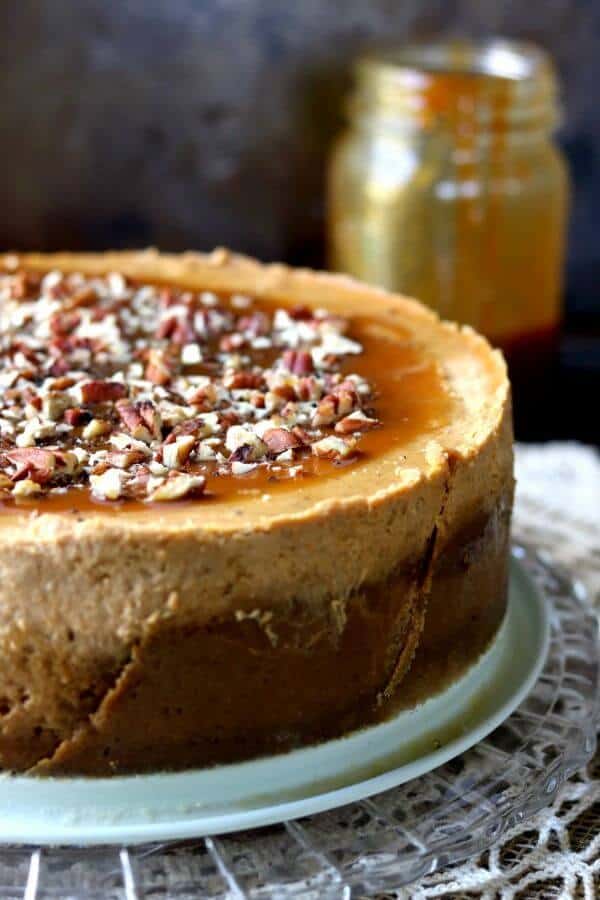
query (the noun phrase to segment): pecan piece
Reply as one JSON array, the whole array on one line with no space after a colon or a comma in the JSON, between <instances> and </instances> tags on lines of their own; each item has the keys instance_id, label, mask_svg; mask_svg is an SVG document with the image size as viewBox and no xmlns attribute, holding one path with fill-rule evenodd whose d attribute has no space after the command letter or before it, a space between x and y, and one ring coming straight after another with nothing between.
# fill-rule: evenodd
<instances>
[{"instance_id":1,"label":"pecan piece","mask_svg":"<svg viewBox=\"0 0 600 900\"><path fill-rule=\"evenodd\" d=\"M255 373L242 371L238 371L226 375L223 381L225 387L230 390L245 389L258 389L263 383L263 375L260 373Z\"/></svg>"},{"instance_id":2,"label":"pecan piece","mask_svg":"<svg viewBox=\"0 0 600 900\"><path fill-rule=\"evenodd\" d=\"M26 272L19 272L12 277L9 289L11 298L17 300L25 300L35 296L41 284L41 276L36 273Z\"/></svg>"},{"instance_id":3,"label":"pecan piece","mask_svg":"<svg viewBox=\"0 0 600 900\"><path fill-rule=\"evenodd\" d=\"M196 442L196 438L192 435L183 435L176 438L174 442L165 443L162 450L162 461L165 466L170 469L177 469L184 465L188 458Z\"/></svg>"},{"instance_id":4,"label":"pecan piece","mask_svg":"<svg viewBox=\"0 0 600 900\"><path fill-rule=\"evenodd\" d=\"M275 384L269 393L275 397L288 402L292 401L296 399L296 392L293 386L285 383ZM277 401L275 401L277 405L279 405Z\"/></svg>"},{"instance_id":5,"label":"pecan piece","mask_svg":"<svg viewBox=\"0 0 600 900\"><path fill-rule=\"evenodd\" d=\"M295 435L299 442L299 445L306 446L311 443L311 437L305 429L297 425L293 427L292 432Z\"/></svg>"},{"instance_id":6,"label":"pecan piece","mask_svg":"<svg viewBox=\"0 0 600 900\"><path fill-rule=\"evenodd\" d=\"M356 391L345 386L346 382L335 387L331 393L322 398L312 419L312 425L315 427L332 424L336 420L349 414L358 405L359 401Z\"/></svg>"},{"instance_id":7,"label":"pecan piece","mask_svg":"<svg viewBox=\"0 0 600 900\"><path fill-rule=\"evenodd\" d=\"M160 340L170 338L177 325L178 320L176 316L170 316L163 319L158 325L155 332L155 337Z\"/></svg>"},{"instance_id":8,"label":"pecan piece","mask_svg":"<svg viewBox=\"0 0 600 900\"><path fill-rule=\"evenodd\" d=\"M187 496L197 496L203 492L206 482L205 476L193 476L186 473L176 473L165 481L150 494L147 499L151 502L161 502L181 499Z\"/></svg>"},{"instance_id":9,"label":"pecan piece","mask_svg":"<svg viewBox=\"0 0 600 900\"><path fill-rule=\"evenodd\" d=\"M345 439L334 436L328 436L312 444L312 450L313 454L321 458L325 458L334 460L345 459L353 454L357 443L355 439L351 438Z\"/></svg>"},{"instance_id":10,"label":"pecan piece","mask_svg":"<svg viewBox=\"0 0 600 900\"><path fill-rule=\"evenodd\" d=\"M57 358L52 364L48 370L50 375L59 377L64 375L70 370L71 366L68 360L64 358Z\"/></svg>"},{"instance_id":11,"label":"pecan piece","mask_svg":"<svg viewBox=\"0 0 600 900\"><path fill-rule=\"evenodd\" d=\"M101 474L90 474L90 482L92 493L104 499L113 500L119 499L124 494L124 484L126 476L123 470L115 468L109 468L104 470Z\"/></svg>"},{"instance_id":12,"label":"pecan piece","mask_svg":"<svg viewBox=\"0 0 600 900\"><path fill-rule=\"evenodd\" d=\"M264 336L268 335L270 331L270 323L268 317L263 313L259 311L251 315L241 317L238 322L238 327L239 331L248 333L253 337Z\"/></svg>"},{"instance_id":13,"label":"pecan piece","mask_svg":"<svg viewBox=\"0 0 600 900\"><path fill-rule=\"evenodd\" d=\"M93 287L88 285L88 286L81 289L65 299L64 306L65 309L76 309L80 307L88 307L94 305L98 300L98 295L96 291Z\"/></svg>"},{"instance_id":14,"label":"pecan piece","mask_svg":"<svg viewBox=\"0 0 600 900\"><path fill-rule=\"evenodd\" d=\"M146 454L138 450L130 450L120 451L116 450L108 452L106 459L108 466L120 469L128 469L135 464L144 462L146 458Z\"/></svg>"},{"instance_id":15,"label":"pecan piece","mask_svg":"<svg viewBox=\"0 0 600 900\"><path fill-rule=\"evenodd\" d=\"M164 354L159 350L153 348L148 352L145 373L146 379L159 386L163 386L171 380L173 373L168 363Z\"/></svg>"},{"instance_id":16,"label":"pecan piece","mask_svg":"<svg viewBox=\"0 0 600 900\"><path fill-rule=\"evenodd\" d=\"M302 442L293 432L283 428L274 428L267 431L263 434L262 439L267 446L270 452L274 454L278 454L300 446Z\"/></svg>"},{"instance_id":17,"label":"pecan piece","mask_svg":"<svg viewBox=\"0 0 600 900\"><path fill-rule=\"evenodd\" d=\"M136 439L149 443L152 439L152 435L145 422L140 409L136 406L127 402L121 402L117 404L117 412L130 434Z\"/></svg>"},{"instance_id":18,"label":"pecan piece","mask_svg":"<svg viewBox=\"0 0 600 900\"><path fill-rule=\"evenodd\" d=\"M81 317L79 313L75 311L71 312L59 312L52 316L50 323L50 329L53 335L58 336L63 336L68 335L81 323Z\"/></svg>"},{"instance_id":19,"label":"pecan piece","mask_svg":"<svg viewBox=\"0 0 600 900\"><path fill-rule=\"evenodd\" d=\"M29 447L13 449L7 452L6 456L16 467L16 471L12 477L14 481L18 481L26 477L40 484L48 482L51 478L56 466L56 458L53 452L44 448Z\"/></svg>"},{"instance_id":20,"label":"pecan piece","mask_svg":"<svg viewBox=\"0 0 600 900\"><path fill-rule=\"evenodd\" d=\"M322 387L314 376L310 375L309 377L300 377L296 391L298 398L303 401L315 400L319 400L322 395Z\"/></svg>"},{"instance_id":21,"label":"pecan piece","mask_svg":"<svg viewBox=\"0 0 600 900\"><path fill-rule=\"evenodd\" d=\"M82 432L82 436L84 440L93 440L109 433L112 429L111 423L103 419L96 418L92 418L85 426Z\"/></svg>"},{"instance_id":22,"label":"pecan piece","mask_svg":"<svg viewBox=\"0 0 600 900\"><path fill-rule=\"evenodd\" d=\"M81 395L83 403L98 403L118 400L126 396L127 392L127 388L123 383L114 381L90 381L83 383L80 387Z\"/></svg>"},{"instance_id":23,"label":"pecan piece","mask_svg":"<svg viewBox=\"0 0 600 900\"><path fill-rule=\"evenodd\" d=\"M303 305L296 305L288 310L288 314L291 319L300 321L301 320L308 320L312 319L314 315L313 311L310 307Z\"/></svg>"},{"instance_id":24,"label":"pecan piece","mask_svg":"<svg viewBox=\"0 0 600 900\"><path fill-rule=\"evenodd\" d=\"M311 374L314 368L312 356L309 352L300 350L290 350L285 351L283 355L283 363L286 369L292 373L301 376L305 376Z\"/></svg>"},{"instance_id":25,"label":"pecan piece","mask_svg":"<svg viewBox=\"0 0 600 900\"><path fill-rule=\"evenodd\" d=\"M64 411L64 421L73 426L76 426L83 423L90 418L90 414L79 407L74 407Z\"/></svg>"},{"instance_id":26,"label":"pecan piece","mask_svg":"<svg viewBox=\"0 0 600 900\"><path fill-rule=\"evenodd\" d=\"M199 407L205 410L209 410L216 404L218 396L217 390L215 384L209 383L204 386L200 387L187 398L190 405Z\"/></svg>"},{"instance_id":27,"label":"pecan piece","mask_svg":"<svg viewBox=\"0 0 600 900\"><path fill-rule=\"evenodd\" d=\"M189 343L195 339L196 335L191 321L187 317L173 316L169 316L161 321L156 329L155 336L159 339L170 339L173 343L182 345Z\"/></svg>"},{"instance_id":28,"label":"pecan piece","mask_svg":"<svg viewBox=\"0 0 600 900\"><path fill-rule=\"evenodd\" d=\"M162 419L159 410L152 401L147 400L140 402L137 406L141 418L154 438L159 440L162 435Z\"/></svg>"},{"instance_id":29,"label":"pecan piece","mask_svg":"<svg viewBox=\"0 0 600 900\"><path fill-rule=\"evenodd\" d=\"M367 417L359 410L341 419L335 426L335 432L342 434L351 434L364 431L371 430L380 426L381 422L376 419Z\"/></svg>"},{"instance_id":30,"label":"pecan piece","mask_svg":"<svg viewBox=\"0 0 600 900\"><path fill-rule=\"evenodd\" d=\"M219 340L219 350L225 353L230 353L241 348L246 342L245 338L242 334L236 333L225 335Z\"/></svg>"},{"instance_id":31,"label":"pecan piece","mask_svg":"<svg viewBox=\"0 0 600 900\"><path fill-rule=\"evenodd\" d=\"M13 497L29 497L40 493L42 489L38 483L30 478L26 478L15 483L12 493Z\"/></svg>"},{"instance_id":32,"label":"pecan piece","mask_svg":"<svg viewBox=\"0 0 600 900\"><path fill-rule=\"evenodd\" d=\"M336 395L330 394L324 397L319 403L316 411L312 419L312 425L315 427L332 424L336 420L338 403Z\"/></svg>"},{"instance_id":33,"label":"pecan piece","mask_svg":"<svg viewBox=\"0 0 600 900\"><path fill-rule=\"evenodd\" d=\"M255 461L265 456L267 452L267 445L257 434L250 430L241 426L230 426L227 431L225 444L227 449L231 452L232 456L231 458L240 461Z\"/></svg>"},{"instance_id":34,"label":"pecan piece","mask_svg":"<svg viewBox=\"0 0 600 900\"><path fill-rule=\"evenodd\" d=\"M74 378L65 376L60 376L62 377L55 378L49 386L49 390L54 391L63 391L73 386L76 382Z\"/></svg>"}]
</instances>

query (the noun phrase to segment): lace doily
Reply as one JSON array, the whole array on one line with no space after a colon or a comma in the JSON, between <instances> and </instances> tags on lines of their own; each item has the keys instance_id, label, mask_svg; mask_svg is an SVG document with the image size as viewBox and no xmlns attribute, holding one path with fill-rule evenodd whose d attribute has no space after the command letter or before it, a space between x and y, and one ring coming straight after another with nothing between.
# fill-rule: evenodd
<instances>
[{"instance_id":1,"label":"lace doily","mask_svg":"<svg viewBox=\"0 0 600 900\"><path fill-rule=\"evenodd\" d=\"M510 830L499 843L479 858L438 872L394 894L400 900L424 900L428 898L481 898L485 900L547 900L551 898L595 900L600 894L600 755L599 751L588 768L565 782L551 805L523 824ZM543 446L517 445L516 460L517 494L513 527L516 538L530 542L575 575L584 585L588 596L600 613L600 458L596 450L573 443L551 443Z\"/></svg>"}]
</instances>

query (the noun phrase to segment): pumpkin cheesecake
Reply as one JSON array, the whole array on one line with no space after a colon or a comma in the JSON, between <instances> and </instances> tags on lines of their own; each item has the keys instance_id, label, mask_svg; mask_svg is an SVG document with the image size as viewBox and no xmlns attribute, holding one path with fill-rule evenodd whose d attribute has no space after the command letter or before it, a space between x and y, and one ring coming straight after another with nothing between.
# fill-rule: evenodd
<instances>
[{"instance_id":1,"label":"pumpkin cheesecake","mask_svg":"<svg viewBox=\"0 0 600 900\"><path fill-rule=\"evenodd\" d=\"M487 646L502 622L506 604L509 524L513 491L510 392L503 358L473 331L443 322L417 302L339 276L267 265L219 249L211 254L162 255L154 251L97 254L9 255L0 258L0 768L37 774L113 774L189 768L249 758L340 735L434 692L469 666Z\"/></svg>"}]
</instances>

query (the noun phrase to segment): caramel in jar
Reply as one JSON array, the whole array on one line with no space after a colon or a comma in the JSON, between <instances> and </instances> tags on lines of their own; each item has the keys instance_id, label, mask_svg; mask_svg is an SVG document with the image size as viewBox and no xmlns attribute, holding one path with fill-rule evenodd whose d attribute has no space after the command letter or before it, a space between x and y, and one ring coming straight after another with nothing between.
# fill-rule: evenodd
<instances>
[{"instance_id":1,"label":"caramel in jar","mask_svg":"<svg viewBox=\"0 0 600 900\"><path fill-rule=\"evenodd\" d=\"M556 76L543 51L528 44L495 41L482 45L451 43L410 46L397 52L371 56L358 62L355 90L350 102L350 126L335 145L329 172L329 244L331 268L418 298L447 318L472 325L512 356L526 357L538 347L547 355L560 324L565 225L568 202L568 178L563 159L551 138L558 121Z\"/></svg>"}]
</instances>

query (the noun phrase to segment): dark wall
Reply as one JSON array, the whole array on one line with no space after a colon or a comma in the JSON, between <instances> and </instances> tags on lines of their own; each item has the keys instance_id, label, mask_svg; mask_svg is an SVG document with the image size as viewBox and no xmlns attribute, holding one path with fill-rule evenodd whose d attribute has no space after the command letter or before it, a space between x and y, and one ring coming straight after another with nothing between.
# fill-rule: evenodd
<instances>
[{"instance_id":1,"label":"dark wall","mask_svg":"<svg viewBox=\"0 0 600 900\"><path fill-rule=\"evenodd\" d=\"M548 48L558 63L564 86L566 117L561 137L574 170L576 190L570 253L570 277L579 304L588 304L600 267L596 228L600 214L600 116L597 111L600 80L600 3L589 0L370 0L44 0L3 3L0 13L0 203L0 243L5 246L53 248L156 244L166 248L209 248L219 242L266 257L319 262L321 247L323 165L331 135L339 124L338 113L350 60L369 43L447 32L528 37Z\"/></svg>"}]
</instances>

